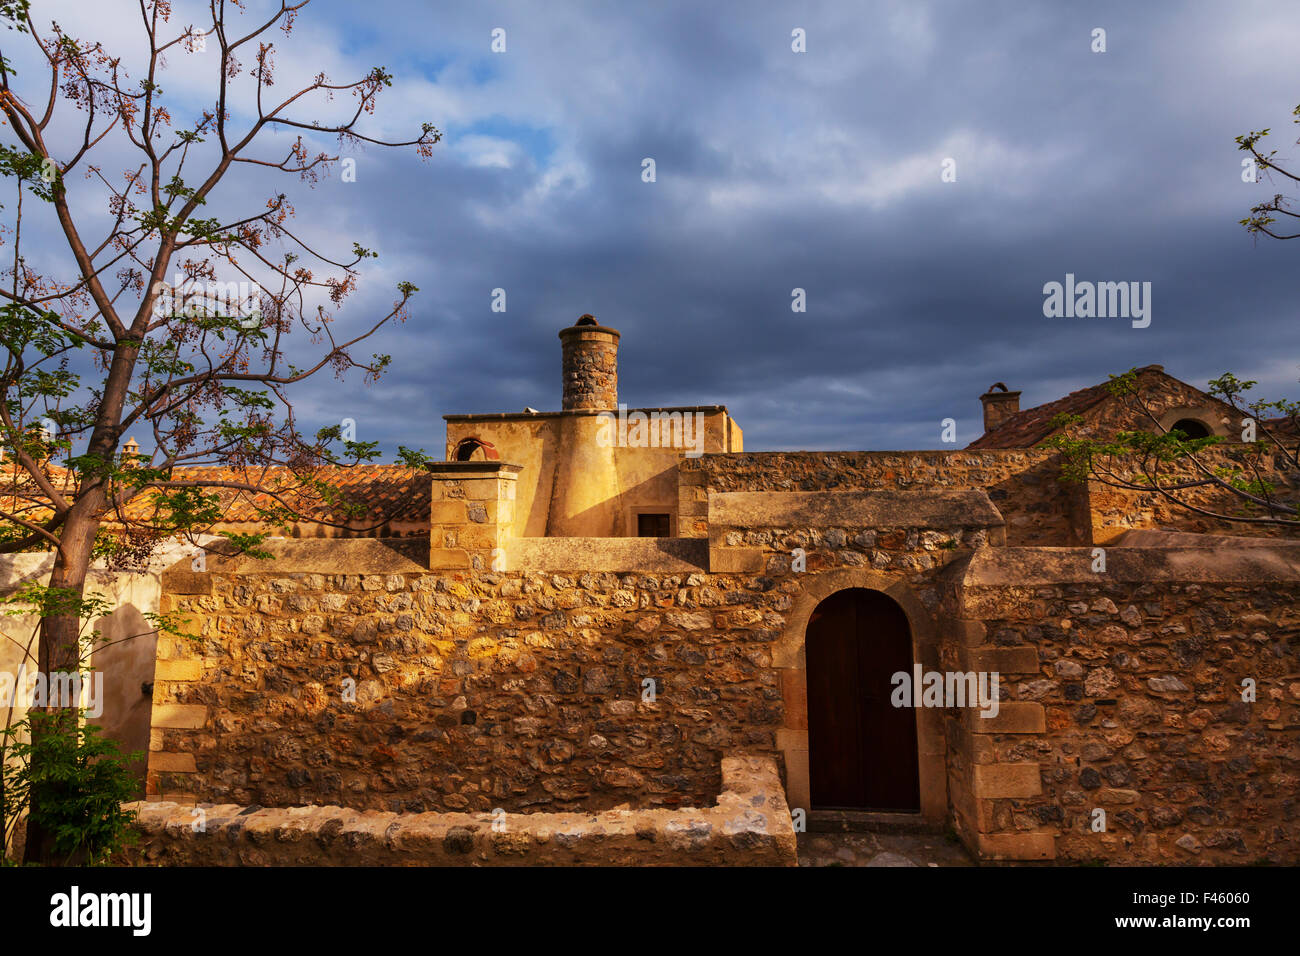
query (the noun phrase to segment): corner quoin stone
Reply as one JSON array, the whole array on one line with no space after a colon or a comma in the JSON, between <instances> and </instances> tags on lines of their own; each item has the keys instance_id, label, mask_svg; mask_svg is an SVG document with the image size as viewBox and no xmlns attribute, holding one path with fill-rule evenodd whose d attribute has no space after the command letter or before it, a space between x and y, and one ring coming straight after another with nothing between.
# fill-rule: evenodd
<instances>
[{"instance_id":1,"label":"corner quoin stone","mask_svg":"<svg viewBox=\"0 0 1300 956\"><path fill-rule=\"evenodd\" d=\"M993 860L1012 860L1016 861L1051 860L1056 858L1055 835L1045 832L1029 832L1008 834L990 834L980 833L977 838L980 857Z\"/></svg>"},{"instance_id":2,"label":"corner quoin stone","mask_svg":"<svg viewBox=\"0 0 1300 956\"><path fill-rule=\"evenodd\" d=\"M966 712L968 727L972 733L1040 734L1046 732L1046 715L1044 707L1036 702L1024 702L1000 701L998 714L991 717L982 717L979 708L967 708Z\"/></svg>"},{"instance_id":3,"label":"corner quoin stone","mask_svg":"<svg viewBox=\"0 0 1300 956\"><path fill-rule=\"evenodd\" d=\"M156 728L183 729L201 729L207 724L207 707L203 705L155 704L152 713L152 726Z\"/></svg>"},{"instance_id":4,"label":"corner quoin stone","mask_svg":"<svg viewBox=\"0 0 1300 956\"><path fill-rule=\"evenodd\" d=\"M977 798L1013 798L1038 796L1042 791L1040 768L1038 763L981 764L973 766L973 795Z\"/></svg>"}]
</instances>

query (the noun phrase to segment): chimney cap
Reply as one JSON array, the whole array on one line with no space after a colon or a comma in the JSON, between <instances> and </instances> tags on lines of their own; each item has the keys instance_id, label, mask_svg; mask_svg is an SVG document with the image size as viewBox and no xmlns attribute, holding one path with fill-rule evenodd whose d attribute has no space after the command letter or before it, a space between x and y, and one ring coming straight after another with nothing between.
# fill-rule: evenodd
<instances>
[{"instance_id":1,"label":"chimney cap","mask_svg":"<svg viewBox=\"0 0 1300 956\"><path fill-rule=\"evenodd\" d=\"M559 336L562 340L567 340L571 337L590 337L592 333L599 333L611 336L616 339L621 337L620 332L616 329L601 325L595 317L589 314L584 314L572 325L560 329Z\"/></svg>"},{"instance_id":2,"label":"chimney cap","mask_svg":"<svg viewBox=\"0 0 1300 956\"><path fill-rule=\"evenodd\" d=\"M1020 395L1021 391L1010 391L1004 382L995 382L981 397L982 399L993 400L1009 399Z\"/></svg>"}]
</instances>

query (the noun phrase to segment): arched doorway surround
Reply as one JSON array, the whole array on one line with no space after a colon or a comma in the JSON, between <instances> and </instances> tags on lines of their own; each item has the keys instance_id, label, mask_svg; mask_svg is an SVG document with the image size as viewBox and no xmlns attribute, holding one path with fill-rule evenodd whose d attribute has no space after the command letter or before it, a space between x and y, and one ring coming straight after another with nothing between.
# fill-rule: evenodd
<instances>
[{"instance_id":1,"label":"arched doorway surround","mask_svg":"<svg viewBox=\"0 0 1300 956\"><path fill-rule=\"evenodd\" d=\"M774 646L773 663L780 675L785 714L783 726L777 733L777 743L784 756L787 775L787 797L790 807L811 810L813 803L810 780L806 638L809 623L818 605L831 595L847 589L860 588L880 592L894 601L906 616L911 633L912 659L926 670L939 670L938 635L932 617L905 581L869 570L856 568L841 568L801 578L802 588L791 609L784 635ZM935 708L914 709L917 746L917 777L921 818L939 824L947 817L946 770L943 711Z\"/></svg>"},{"instance_id":2,"label":"arched doorway surround","mask_svg":"<svg viewBox=\"0 0 1300 956\"><path fill-rule=\"evenodd\" d=\"M894 674L913 672L913 653L910 625L902 607L881 591L861 588L842 589L823 599L812 612L805 634L809 756L810 810L920 813L916 716L913 709L893 706Z\"/></svg>"}]
</instances>

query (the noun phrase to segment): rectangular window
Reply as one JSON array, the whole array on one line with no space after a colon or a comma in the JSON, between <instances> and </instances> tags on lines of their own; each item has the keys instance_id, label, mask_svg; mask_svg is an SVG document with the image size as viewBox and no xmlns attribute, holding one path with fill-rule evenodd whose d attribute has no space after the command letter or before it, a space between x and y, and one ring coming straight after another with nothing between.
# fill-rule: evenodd
<instances>
[{"instance_id":1,"label":"rectangular window","mask_svg":"<svg viewBox=\"0 0 1300 956\"><path fill-rule=\"evenodd\" d=\"M637 515L638 537L670 537L670 515L665 513L642 513Z\"/></svg>"}]
</instances>

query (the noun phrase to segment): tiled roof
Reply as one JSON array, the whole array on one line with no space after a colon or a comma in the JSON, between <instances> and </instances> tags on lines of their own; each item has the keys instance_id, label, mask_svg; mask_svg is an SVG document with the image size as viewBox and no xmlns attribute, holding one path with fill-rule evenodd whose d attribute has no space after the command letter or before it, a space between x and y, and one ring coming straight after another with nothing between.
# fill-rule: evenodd
<instances>
[{"instance_id":1,"label":"tiled roof","mask_svg":"<svg viewBox=\"0 0 1300 956\"><path fill-rule=\"evenodd\" d=\"M259 510L286 505L308 518L321 519L355 527L391 522L427 522L429 515L431 478L428 472L399 465L358 465L349 467L326 467L313 470L312 477L338 489L340 500L337 504L325 501L317 491L286 468L185 467L173 470L172 480L200 483L226 482L250 484L277 494L255 493L243 489L212 487L209 491L222 497L223 524L260 522ZM126 512L128 518L145 519L152 512L151 495L148 489L128 504ZM348 513L351 507L361 508L354 514Z\"/></svg>"},{"instance_id":2,"label":"tiled roof","mask_svg":"<svg viewBox=\"0 0 1300 956\"><path fill-rule=\"evenodd\" d=\"M1032 447L1049 437L1055 430L1051 424L1052 420L1061 413L1080 414L1111 397L1107 382L1073 392L1060 399L1032 408L1021 411L1009 417L998 426L967 446L972 449L1004 449Z\"/></svg>"},{"instance_id":3,"label":"tiled roof","mask_svg":"<svg viewBox=\"0 0 1300 956\"><path fill-rule=\"evenodd\" d=\"M313 518L348 527L358 532L385 524L428 524L431 478L427 471L393 464L316 468L312 476L339 490L339 502L330 502L286 468L177 467L172 474L173 480L199 483L220 482L250 484L279 494L280 502L272 494L217 487L208 489L221 497L222 525L260 524L265 522L258 511L284 505L305 516L292 524L313 524ZM0 512L19 514L28 521L43 522L51 515L47 500L26 472L9 461L0 468ZM146 489L125 505L126 518L147 523L153 513L153 489ZM45 472L56 488L70 496L75 492L69 471L49 463ZM117 516L110 513L104 519L110 525L117 523Z\"/></svg>"},{"instance_id":4,"label":"tiled roof","mask_svg":"<svg viewBox=\"0 0 1300 956\"><path fill-rule=\"evenodd\" d=\"M1034 447L1058 431L1050 425L1054 418L1063 413L1081 415L1115 397L1109 387L1111 383L1107 381L1071 393L1052 402L1018 412L966 447L973 449L1006 449ZM1159 365L1149 365L1135 370L1144 388L1149 386L1178 393L1195 393L1200 401L1229 410L1229 406L1199 389L1171 376ZM1122 413L1112 424L1117 424L1130 416ZM1120 424L1120 428L1133 426Z\"/></svg>"},{"instance_id":5,"label":"tiled roof","mask_svg":"<svg viewBox=\"0 0 1300 956\"><path fill-rule=\"evenodd\" d=\"M10 460L4 460L0 465L0 512L11 515L16 515L27 521L40 524L51 516L47 498L25 469ZM62 494L69 496L74 492L71 471L50 463L45 468L45 476L53 487Z\"/></svg>"},{"instance_id":6,"label":"tiled roof","mask_svg":"<svg viewBox=\"0 0 1300 956\"><path fill-rule=\"evenodd\" d=\"M1290 416L1262 419L1262 424L1275 434L1280 439L1294 439L1300 437L1300 429Z\"/></svg>"}]
</instances>

